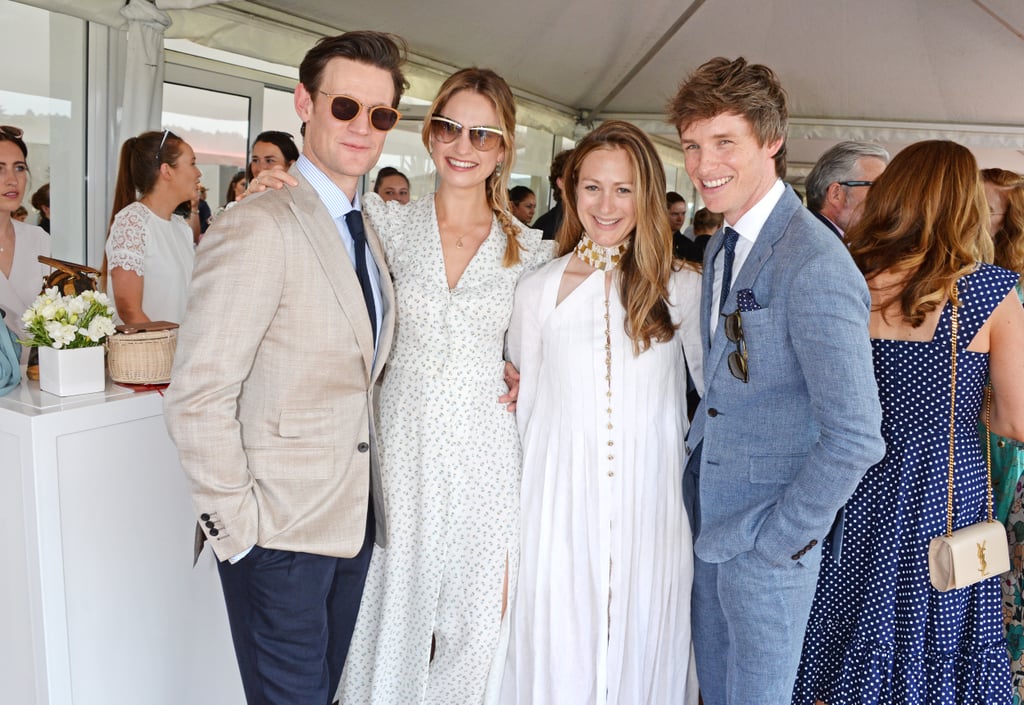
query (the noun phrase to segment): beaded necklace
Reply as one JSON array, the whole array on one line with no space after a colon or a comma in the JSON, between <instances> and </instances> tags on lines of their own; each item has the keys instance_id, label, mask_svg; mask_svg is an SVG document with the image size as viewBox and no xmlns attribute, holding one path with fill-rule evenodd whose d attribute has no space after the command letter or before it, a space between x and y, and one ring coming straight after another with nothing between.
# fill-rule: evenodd
<instances>
[{"instance_id":1,"label":"beaded necklace","mask_svg":"<svg viewBox=\"0 0 1024 705\"><path fill-rule=\"evenodd\" d=\"M584 231L574 250L576 256L585 263L599 270L608 271L616 268L629 244L629 239L613 247L605 247L595 243ZM609 298L606 293L604 302L605 344L605 360L607 388L605 392L606 400L607 428L609 435L607 442L609 467L606 474L611 478L615 476L614 453L614 443L610 434L614 430L612 400L612 351L610 305Z\"/></svg>"}]
</instances>

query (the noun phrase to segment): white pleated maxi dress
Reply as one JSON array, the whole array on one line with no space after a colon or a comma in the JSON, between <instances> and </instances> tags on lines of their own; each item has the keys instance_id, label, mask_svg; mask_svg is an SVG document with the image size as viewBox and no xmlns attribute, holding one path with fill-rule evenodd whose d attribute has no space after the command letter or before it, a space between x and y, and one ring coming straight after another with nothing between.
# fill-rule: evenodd
<instances>
[{"instance_id":1,"label":"white pleated maxi dress","mask_svg":"<svg viewBox=\"0 0 1024 705\"><path fill-rule=\"evenodd\" d=\"M681 494L686 418L686 359L701 393L699 322L700 275L687 269L672 275L670 297L673 320L681 325L675 337L636 356L624 328L624 311L614 282L606 303L604 273L595 272L556 306L557 291L570 253L520 280L509 333L509 350L522 375L517 415L524 455L521 495L521 556L517 592L510 607L508 648L498 701L503 705L664 705L698 703L691 659L690 602L693 563L691 533Z\"/></svg>"}]
</instances>

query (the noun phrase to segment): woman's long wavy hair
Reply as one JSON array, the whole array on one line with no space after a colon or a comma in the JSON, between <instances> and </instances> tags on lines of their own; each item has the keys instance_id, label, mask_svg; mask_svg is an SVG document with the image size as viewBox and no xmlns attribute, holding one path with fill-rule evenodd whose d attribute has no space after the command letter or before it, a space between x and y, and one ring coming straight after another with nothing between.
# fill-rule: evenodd
<instances>
[{"instance_id":1,"label":"woman's long wavy hair","mask_svg":"<svg viewBox=\"0 0 1024 705\"><path fill-rule=\"evenodd\" d=\"M984 182L996 187L1006 199L1006 205L1001 227L992 234L995 249L994 264L1024 274L1024 176L1010 171L996 168L983 169L981 175Z\"/></svg>"},{"instance_id":2,"label":"woman's long wavy hair","mask_svg":"<svg viewBox=\"0 0 1024 705\"><path fill-rule=\"evenodd\" d=\"M494 104L498 119L498 126L502 132L503 160L486 181L486 195L488 205L497 218L507 239L506 249L502 266L510 267L520 263L520 252L519 231L509 212L508 191L509 176L514 165L516 151L515 147L516 109L514 97L506 81L492 70L472 67L460 70L448 77L442 85L426 115L422 130L422 140L425 147L431 152L431 125L433 116L442 115L447 102L457 93L467 90L487 98Z\"/></svg>"},{"instance_id":3,"label":"woman's long wavy hair","mask_svg":"<svg viewBox=\"0 0 1024 705\"><path fill-rule=\"evenodd\" d=\"M580 168L587 156L598 150L623 150L629 158L634 174L634 195L636 214L636 225L626 250L619 263L618 289L620 297L626 311L625 330L632 341L634 354L638 355L650 347L653 341L668 342L675 332L668 305L668 283L672 268L672 233L665 206L666 185L664 168L653 144L644 132L630 123L610 119L578 142L566 165L563 177L563 196L564 218L557 235L559 254L572 252L585 232L577 209L577 194Z\"/></svg>"},{"instance_id":4,"label":"woman's long wavy hair","mask_svg":"<svg viewBox=\"0 0 1024 705\"><path fill-rule=\"evenodd\" d=\"M898 153L871 188L864 202L862 217L845 235L854 260L869 282L882 273L895 275L898 283L874 305L884 315L897 305L903 319L913 327L919 327L927 315L948 300L960 304L953 295L953 283L975 268L980 244L985 237L988 208L975 158L967 148L950 141L935 140L915 143Z\"/></svg>"}]
</instances>

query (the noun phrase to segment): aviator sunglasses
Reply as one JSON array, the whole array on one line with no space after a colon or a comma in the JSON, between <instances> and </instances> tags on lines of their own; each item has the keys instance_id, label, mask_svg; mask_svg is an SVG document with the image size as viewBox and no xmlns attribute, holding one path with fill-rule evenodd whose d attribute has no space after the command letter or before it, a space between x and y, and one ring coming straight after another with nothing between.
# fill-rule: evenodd
<instances>
[{"instance_id":1,"label":"aviator sunglasses","mask_svg":"<svg viewBox=\"0 0 1024 705\"><path fill-rule=\"evenodd\" d=\"M348 122L353 120L359 115L363 108L367 109L371 126L378 131L386 132L394 128L401 117L401 113L392 107L381 105L369 107L352 97L344 94L332 94L319 90L321 94L331 99L331 111L334 117L340 121Z\"/></svg>"},{"instance_id":2,"label":"aviator sunglasses","mask_svg":"<svg viewBox=\"0 0 1024 705\"><path fill-rule=\"evenodd\" d=\"M738 310L731 314L725 315L724 330L727 339L737 345L737 350L730 353L727 359L730 372L736 378L745 383L749 382L748 362L747 351L742 325L742 318Z\"/></svg>"},{"instance_id":3,"label":"aviator sunglasses","mask_svg":"<svg viewBox=\"0 0 1024 705\"><path fill-rule=\"evenodd\" d=\"M431 121L431 134L434 140L446 144L451 143L458 139L464 130L468 131L471 146L480 151L491 151L500 145L503 134L502 130L496 127L480 126L466 128L458 122L442 116L432 116Z\"/></svg>"}]
</instances>

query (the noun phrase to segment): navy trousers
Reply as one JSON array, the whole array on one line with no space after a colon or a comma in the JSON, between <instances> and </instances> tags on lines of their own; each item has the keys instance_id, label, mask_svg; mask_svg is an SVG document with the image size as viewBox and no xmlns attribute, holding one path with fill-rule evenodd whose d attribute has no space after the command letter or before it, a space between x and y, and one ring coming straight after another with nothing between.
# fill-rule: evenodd
<instances>
[{"instance_id":1,"label":"navy trousers","mask_svg":"<svg viewBox=\"0 0 1024 705\"><path fill-rule=\"evenodd\" d=\"M248 705L330 705L337 689L351 640L372 552L374 533L373 509L371 504L364 543L357 556L348 559L254 547L246 557L233 565L226 561L218 564L237 659Z\"/></svg>"}]
</instances>

